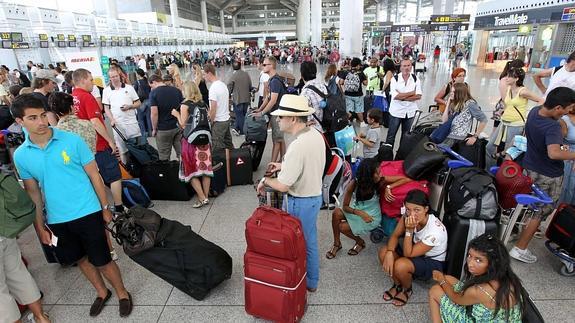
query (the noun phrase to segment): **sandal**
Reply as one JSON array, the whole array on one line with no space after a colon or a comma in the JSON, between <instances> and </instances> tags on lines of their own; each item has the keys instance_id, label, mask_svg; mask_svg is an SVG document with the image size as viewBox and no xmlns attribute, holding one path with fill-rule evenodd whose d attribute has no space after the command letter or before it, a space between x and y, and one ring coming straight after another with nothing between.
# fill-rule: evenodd
<instances>
[{"instance_id":1,"label":"sandal","mask_svg":"<svg viewBox=\"0 0 575 323\"><path fill-rule=\"evenodd\" d=\"M390 289L384 292L383 297L384 301L392 301L398 293L399 294L402 290L402 288L400 284L394 284ZM392 295L390 291L395 290L395 295Z\"/></svg>"},{"instance_id":2,"label":"sandal","mask_svg":"<svg viewBox=\"0 0 575 323\"><path fill-rule=\"evenodd\" d=\"M396 295L393 299L393 300L399 302L397 303L391 303L395 306L400 307L405 305L408 301L410 297L413 293L411 286L410 288L404 289L396 294ZM397 297L401 294L406 295L404 296L407 298L403 299Z\"/></svg>"},{"instance_id":3,"label":"sandal","mask_svg":"<svg viewBox=\"0 0 575 323\"><path fill-rule=\"evenodd\" d=\"M194 204L191 206L194 208L201 208L203 206L208 204L209 202L209 200L207 198L201 201L199 200Z\"/></svg>"},{"instance_id":4,"label":"sandal","mask_svg":"<svg viewBox=\"0 0 575 323\"><path fill-rule=\"evenodd\" d=\"M335 258L338 251L342 249L341 243L340 245L336 245L334 244L330 250L326 253L326 257L327 259L331 259Z\"/></svg>"},{"instance_id":5,"label":"sandal","mask_svg":"<svg viewBox=\"0 0 575 323\"><path fill-rule=\"evenodd\" d=\"M362 244L356 243L348 252L347 254L351 256L354 256L359 254L365 247L365 243Z\"/></svg>"}]
</instances>

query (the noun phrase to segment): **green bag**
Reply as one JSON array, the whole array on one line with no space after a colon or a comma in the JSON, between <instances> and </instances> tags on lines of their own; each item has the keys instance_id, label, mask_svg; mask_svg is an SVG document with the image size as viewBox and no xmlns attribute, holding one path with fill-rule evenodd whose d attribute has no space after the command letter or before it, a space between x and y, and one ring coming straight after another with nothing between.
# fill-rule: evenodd
<instances>
[{"instance_id":1,"label":"green bag","mask_svg":"<svg viewBox=\"0 0 575 323\"><path fill-rule=\"evenodd\" d=\"M35 218L35 212L36 206L24 189L20 185L14 176L0 173L0 236L8 238L14 238L34 222Z\"/></svg>"}]
</instances>

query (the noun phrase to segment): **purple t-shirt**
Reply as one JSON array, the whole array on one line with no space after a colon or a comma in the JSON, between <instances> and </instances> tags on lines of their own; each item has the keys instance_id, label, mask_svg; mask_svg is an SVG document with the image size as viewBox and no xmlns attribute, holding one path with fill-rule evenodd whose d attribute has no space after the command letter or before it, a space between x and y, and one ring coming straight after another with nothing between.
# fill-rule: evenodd
<instances>
[{"instance_id":1,"label":"purple t-shirt","mask_svg":"<svg viewBox=\"0 0 575 323\"><path fill-rule=\"evenodd\" d=\"M535 107L529 113L526 124L527 151L523 160L523 166L527 169L538 173L545 176L554 178L562 176L564 171L564 162L561 160L554 160L548 157L547 145L557 144L560 145L564 142L559 121L552 118L540 116L538 112L544 107Z\"/></svg>"}]
</instances>

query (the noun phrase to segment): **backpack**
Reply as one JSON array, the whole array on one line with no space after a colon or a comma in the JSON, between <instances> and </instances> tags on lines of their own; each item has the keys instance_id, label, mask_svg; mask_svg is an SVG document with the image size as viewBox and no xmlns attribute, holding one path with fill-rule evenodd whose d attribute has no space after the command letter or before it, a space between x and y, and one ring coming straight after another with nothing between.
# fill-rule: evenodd
<instances>
[{"instance_id":1,"label":"backpack","mask_svg":"<svg viewBox=\"0 0 575 323\"><path fill-rule=\"evenodd\" d=\"M197 145L205 145L211 143L211 134L209 121L208 116L208 110L206 105L202 102L196 103L192 103L188 101L184 102L189 108L190 113L183 131L183 135L187 140L190 144Z\"/></svg>"},{"instance_id":2,"label":"backpack","mask_svg":"<svg viewBox=\"0 0 575 323\"><path fill-rule=\"evenodd\" d=\"M563 68L564 65L560 65L562 66L558 66L554 67L552 74L553 75L555 75L559 70Z\"/></svg>"},{"instance_id":3,"label":"backpack","mask_svg":"<svg viewBox=\"0 0 575 323\"><path fill-rule=\"evenodd\" d=\"M344 81L344 88L345 92L358 92L361 88L361 81L359 76L358 73L352 72L351 71L347 73L347 74Z\"/></svg>"},{"instance_id":4,"label":"backpack","mask_svg":"<svg viewBox=\"0 0 575 323\"><path fill-rule=\"evenodd\" d=\"M328 93L336 95L341 93L338 86L336 82L336 77L334 76L329 80L327 85Z\"/></svg>"},{"instance_id":5,"label":"backpack","mask_svg":"<svg viewBox=\"0 0 575 323\"><path fill-rule=\"evenodd\" d=\"M322 120L319 121L325 132L335 132L344 129L348 124L348 115L346 109L346 105L344 97L340 94L333 94L331 93L325 94L315 87L316 86L311 85L307 87L307 88L315 92L326 101L326 105L323 111L323 115Z\"/></svg>"},{"instance_id":6,"label":"backpack","mask_svg":"<svg viewBox=\"0 0 575 323\"><path fill-rule=\"evenodd\" d=\"M147 208L153 207L153 204L147 192L138 179L129 179L125 180L122 180L122 199L125 205L129 208L137 205L142 207Z\"/></svg>"},{"instance_id":7,"label":"backpack","mask_svg":"<svg viewBox=\"0 0 575 323\"><path fill-rule=\"evenodd\" d=\"M0 236L8 238L14 238L34 222L36 215L36 206L24 189L20 185L15 177L0 172Z\"/></svg>"},{"instance_id":8,"label":"backpack","mask_svg":"<svg viewBox=\"0 0 575 323\"><path fill-rule=\"evenodd\" d=\"M445 202L445 211L450 214L455 214L463 218L482 220L492 220L496 218L499 210L497 198L497 191L495 185L495 179L486 171L482 169L474 167L464 167L452 170L453 179L449 187Z\"/></svg>"},{"instance_id":9,"label":"backpack","mask_svg":"<svg viewBox=\"0 0 575 323\"><path fill-rule=\"evenodd\" d=\"M414 81L414 83L417 82L417 76L415 74L411 74L412 77ZM396 74L393 76L397 83L398 80L399 82L399 74Z\"/></svg>"}]
</instances>

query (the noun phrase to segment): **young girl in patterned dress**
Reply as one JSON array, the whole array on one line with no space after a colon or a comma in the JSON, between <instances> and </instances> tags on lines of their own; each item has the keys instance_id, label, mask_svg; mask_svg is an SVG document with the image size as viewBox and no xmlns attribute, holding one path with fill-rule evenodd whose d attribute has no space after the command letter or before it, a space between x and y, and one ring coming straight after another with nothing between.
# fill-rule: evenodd
<instances>
[{"instance_id":1,"label":"young girl in patterned dress","mask_svg":"<svg viewBox=\"0 0 575 323\"><path fill-rule=\"evenodd\" d=\"M471 322L522 322L522 313L521 282L511 268L509 255L504 245L495 237L489 234L484 234L472 240L469 244L469 249L464 269L465 277L463 281L451 276L446 276L439 271L433 271L433 279L439 283L430 289L429 299L432 322L456 322L460 323Z\"/></svg>"}]
</instances>

